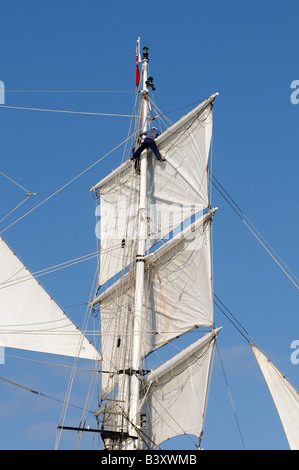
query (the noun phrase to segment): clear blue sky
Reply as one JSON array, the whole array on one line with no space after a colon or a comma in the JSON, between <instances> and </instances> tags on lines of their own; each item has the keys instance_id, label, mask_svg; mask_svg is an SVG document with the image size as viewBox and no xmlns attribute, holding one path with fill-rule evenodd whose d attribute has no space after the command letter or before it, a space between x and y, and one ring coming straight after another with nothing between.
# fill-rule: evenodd
<instances>
[{"instance_id":1,"label":"clear blue sky","mask_svg":"<svg viewBox=\"0 0 299 470\"><path fill-rule=\"evenodd\" d=\"M298 1L229 1L173 0L151 5L133 2L65 1L12 1L1 4L1 45L0 77L7 90L114 90L135 91L135 41L141 35L141 44L150 48L150 72L156 84L155 100L160 109L167 112L205 98L215 92L219 92L214 109L213 172L298 278L298 138L299 106L291 103L291 82L298 79ZM267 353L297 387L299 366L291 363L291 342L299 339L298 291L246 228L219 194L213 189L212 203L220 208L214 219L214 272L215 292ZM1 135L0 142L1 161L0 170L32 192L55 191L126 138L130 118L63 114L0 108ZM122 160L122 148L80 178L68 189L83 189L59 194L2 234L33 272L95 251L95 202L87 189L97 182ZM224 327L219 337L219 346L246 447L250 449L286 449L287 444L280 422L251 350L222 314L215 308L215 325ZM1 449L53 449L62 405L0 382ZM130 114L134 104L134 93L113 94L19 93L6 91L5 105L80 111ZM203 445L207 449L241 449L242 445L228 396L219 361L216 354ZM69 376L65 370L6 357L5 365L0 365L0 376L63 400ZM63 307L88 301L95 270L95 261L89 261L44 277L41 282ZM0 176L0 219L25 198L24 191ZM1 224L1 231L41 200L45 195L29 200ZM84 372L78 375L78 387L69 401L80 406L84 404ZM66 309L79 325L85 313L84 307ZM79 413L72 409L66 424L77 425ZM16 351L6 352L45 361L50 359ZM72 448L71 435L65 435L62 446ZM173 120L181 116L181 111L168 116ZM181 449L186 443L181 439L175 443Z\"/></svg>"}]
</instances>

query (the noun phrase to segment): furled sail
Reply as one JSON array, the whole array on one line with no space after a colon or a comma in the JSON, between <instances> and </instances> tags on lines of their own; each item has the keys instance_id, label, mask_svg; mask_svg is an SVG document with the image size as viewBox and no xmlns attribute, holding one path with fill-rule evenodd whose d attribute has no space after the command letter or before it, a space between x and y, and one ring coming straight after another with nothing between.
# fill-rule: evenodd
<instances>
[{"instance_id":1,"label":"furled sail","mask_svg":"<svg viewBox=\"0 0 299 470\"><path fill-rule=\"evenodd\" d=\"M149 441L145 438L147 446L151 448L158 446L167 439L183 434L191 434L200 438L203 430L207 401L207 394L214 353L215 345L219 329L209 333L149 374L142 383L142 422L146 423L143 428L144 436L149 436Z\"/></svg>"},{"instance_id":2,"label":"furled sail","mask_svg":"<svg viewBox=\"0 0 299 470\"><path fill-rule=\"evenodd\" d=\"M299 450L299 429L298 425L299 419L299 392L286 378L268 358L256 347L252 345L253 351L261 369L270 391L278 412L288 440L291 450Z\"/></svg>"},{"instance_id":3,"label":"furled sail","mask_svg":"<svg viewBox=\"0 0 299 470\"><path fill-rule=\"evenodd\" d=\"M3 239L0 240L0 344L5 347L35 351L91 359L99 358L97 351L61 309L24 265Z\"/></svg>"},{"instance_id":4,"label":"furled sail","mask_svg":"<svg viewBox=\"0 0 299 470\"><path fill-rule=\"evenodd\" d=\"M215 209L210 211L145 258L145 275L143 305L146 316L144 327L142 350L144 357L164 345L195 328L213 325L213 310L211 269L210 225ZM103 370L109 372L102 375L102 391L104 397L116 384L119 370L128 368L132 365L122 363L128 350L134 307L135 277L135 270L133 269L94 300L93 305L100 304L101 320Z\"/></svg>"},{"instance_id":5,"label":"furled sail","mask_svg":"<svg viewBox=\"0 0 299 470\"><path fill-rule=\"evenodd\" d=\"M149 234L148 249L157 241L164 238L182 222L192 215L201 211L209 206L208 187L208 175L207 168L213 124L212 111L212 106L216 95L212 96L206 100L168 129L156 140L158 147L166 157L167 161L164 165L156 161L154 157L148 159L147 184L148 217L149 223ZM100 228L101 248L101 266L99 284L102 285L129 265L137 231L136 224L136 201L138 201L138 191L139 177L135 174L132 162L127 161L117 169L93 187L92 191L100 190L101 216Z\"/></svg>"}]
</instances>

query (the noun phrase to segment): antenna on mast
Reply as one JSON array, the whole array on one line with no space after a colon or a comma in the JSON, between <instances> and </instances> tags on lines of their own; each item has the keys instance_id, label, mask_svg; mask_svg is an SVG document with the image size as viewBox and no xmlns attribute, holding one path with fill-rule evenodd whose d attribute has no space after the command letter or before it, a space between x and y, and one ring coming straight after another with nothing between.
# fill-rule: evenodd
<instances>
[{"instance_id":1,"label":"antenna on mast","mask_svg":"<svg viewBox=\"0 0 299 470\"><path fill-rule=\"evenodd\" d=\"M155 90L155 89L153 81L153 77L149 76L148 76L146 81L145 82L147 88L151 88L154 92ZM143 49L143 61L149 62L148 55L148 47L145 46Z\"/></svg>"}]
</instances>

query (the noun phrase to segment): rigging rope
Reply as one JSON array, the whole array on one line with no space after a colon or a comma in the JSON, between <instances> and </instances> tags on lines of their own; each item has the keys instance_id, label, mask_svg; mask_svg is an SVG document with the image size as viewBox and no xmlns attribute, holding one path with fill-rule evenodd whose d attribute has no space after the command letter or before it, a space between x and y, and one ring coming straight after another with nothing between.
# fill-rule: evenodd
<instances>
[{"instance_id":1,"label":"rigging rope","mask_svg":"<svg viewBox=\"0 0 299 470\"><path fill-rule=\"evenodd\" d=\"M63 368L69 369L73 367L64 364L60 364L42 361L39 361L34 359L18 356L16 356L8 354L5 351L5 355L4 353L3 356L12 358L13 359L23 360L29 362L46 365ZM78 368L76 369L78 370L88 372L92 372L93 370L94 369Z\"/></svg>"},{"instance_id":2,"label":"rigging rope","mask_svg":"<svg viewBox=\"0 0 299 470\"><path fill-rule=\"evenodd\" d=\"M5 90L5 92L9 92L28 93L135 93L135 91L120 91L110 90L112 91L106 90L57 90Z\"/></svg>"},{"instance_id":3,"label":"rigging rope","mask_svg":"<svg viewBox=\"0 0 299 470\"><path fill-rule=\"evenodd\" d=\"M120 114L108 113L86 112L79 111L63 110L59 110L43 108L21 107L16 106L0 105L0 108L14 109L25 110L29 110L59 113L74 114L85 115L89 115L117 117L128 117L133 118L142 117L137 115L131 114ZM164 113L162 113L153 118L154 119L160 118L174 112L179 111L188 107L193 106L202 102L202 100L174 109Z\"/></svg>"},{"instance_id":4,"label":"rigging rope","mask_svg":"<svg viewBox=\"0 0 299 470\"><path fill-rule=\"evenodd\" d=\"M51 396L45 394L41 392L31 389L30 388L17 383L7 379L0 377L0 380L4 382L8 383L17 387L25 390L37 395L62 403L64 403L64 401ZM82 409L81 407L74 405L70 404L70 406L80 409ZM94 412L89 410L88 412L93 414Z\"/></svg>"},{"instance_id":5,"label":"rigging rope","mask_svg":"<svg viewBox=\"0 0 299 470\"><path fill-rule=\"evenodd\" d=\"M1 234L6 231L6 230L12 226L39 207L57 194L59 193L76 180L107 157L109 155L129 140L132 136L130 136L127 138L95 162L65 184L45 199L35 206L29 211L20 217L3 230L0 233Z\"/></svg>"},{"instance_id":6,"label":"rigging rope","mask_svg":"<svg viewBox=\"0 0 299 470\"><path fill-rule=\"evenodd\" d=\"M27 195L26 198L23 200L13 209L0 220L0 224L2 222L10 215L16 210L25 202L27 201L28 197Z\"/></svg>"},{"instance_id":7,"label":"rigging rope","mask_svg":"<svg viewBox=\"0 0 299 470\"><path fill-rule=\"evenodd\" d=\"M299 281L297 278L279 256L254 225L246 215L235 202L223 187L217 180L214 175L213 176L209 170L210 176L210 180L213 185L234 211L242 221L249 230L264 248L276 263L282 270L294 285L299 289ZM223 192L219 189L218 185L222 188ZM227 197L222 193L224 192L227 196ZM230 198L231 202L227 199ZM284 264L285 268L282 266ZM247 224L246 219L248 222ZM250 224L252 227L251 229Z\"/></svg>"},{"instance_id":8,"label":"rigging rope","mask_svg":"<svg viewBox=\"0 0 299 470\"><path fill-rule=\"evenodd\" d=\"M0 174L9 180L16 185L22 189L27 193L31 193L28 190L18 183L8 176L2 172L0 170Z\"/></svg>"},{"instance_id":9,"label":"rigging rope","mask_svg":"<svg viewBox=\"0 0 299 470\"><path fill-rule=\"evenodd\" d=\"M231 404L235 418L240 437L242 444L244 450L246 450L245 445L240 426L237 414L232 397L227 378L222 360L218 346L218 344L216 344L216 347L219 359L224 377L224 378L228 393Z\"/></svg>"},{"instance_id":10,"label":"rigging rope","mask_svg":"<svg viewBox=\"0 0 299 470\"><path fill-rule=\"evenodd\" d=\"M243 217L245 217L248 221L254 228L261 237L265 242L272 250L274 253L284 265L288 270L291 274L293 274L285 264L279 257L271 247L257 230L244 213L237 205L228 194L212 174L211 175L212 179L214 179L227 195L231 200L237 208L239 210L237 210L227 201L235 211L237 214L245 224L258 240L270 254L276 262L283 270L288 276L286 272L270 252L260 240L257 236L250 228L246 222L244 221ZM24 217L49 199L56 194L60 192L62 192L62 188L66 187L69 184L102 160L108 155L125 142L126 142L133 136L131 136L123 142L118 146L110 152L96 162L73 179L68 183L61 188L61 189L54 192L46 199L39 204L26 214L12 224L4 230L3 229L3 233L8 228L19 220L20 220ZM8 108L23 109L30 109L43 111L62 112L70 113L83 114L88 114L105 115L107 116L108 114L94 113L81 113L73 111L67 111L51 110L32 108L22 108L10 107ZM230 397L231 402L233 407L236 418L237 424L240 432L239 424L238 421L232 400L224 370L224 368L223 371L228 390ZM20 387L29 390L30 392L39 394L44 396L46 396L40 393L29 389L20 385ZM111 116L122 116L131 117L131 115L114 115L110 114L108 115ZM214 295L221 304L226 308L219 298L214 294ZM26 191L28 191L27 190L12 180L10 180L19 186ZM216 303L217 307L224 313L220 306ZM224 198L225 199L227 200L219 190L216 186L216 188ZM240 433L242 441L244 448L245 448L243 440L241 433ZM219 357L222 367L223 368L223 365L220 356L220 354ZM68 403L68 400L67 401L61 403L64 403L67 407ZM245 337L243 333L237 328L241 334ZM7 381L15 385L19 385L9 381ZM166 114L161 114L161 116L164 116L168 113L164 113ZM299 286L294 283L294 281L291 281L296 285L297 288ZM215 184L213 180L211 180L214 185L215 187ZM133 134L132 135L136 135L136 132ZM9 107L7 106L1 106L4 107ZM2 380L6 380L1 378L0 378ZM86 412L86 407L84 409ZM160 117L160 116L157 116L157 118ZM77 366L74 367L77 369ZM21 205L24 201L20 204ZM239 323L236 319L235 320ZM86 399L89 400L89 398ZM181 109L183 108L178 108Z\"/></svg>"},{"instance_id":11,"label":"rigging rope","mask_svg":"<svg viewBox=\"0 0 299 470\"><path fill-rule=\"evenodd\" d=\"M56 438L55 449L58 449L67 412L71 393L74 381L79 359L80 352L82 347L83 341L90 318L92 312L92 308L90 305L92 299L98 272L99 262L99 257L92 285L90 292L90 295L88 305L86 309L85 317L83 322L82 333L82 338L80 346L79 344L77 355L74 361L74 363L68 386L65 397L64 406L62 410L59 423L60 427L57 428L57 433ZM90 385L90 391L92 386L94 387L96 382L98 379L98 374L94 373L98 371L99 361L95 361L94 366L94 372L91 377L92 382ZM85 416L88 410L87 407L90 402L93 395L89 392L86 401L84 410ZM96 345L96 342L93 343Z\"/></svg>"},{"instance_id":12,"label":"rigging rope","mask_svg":"<svg viewBox=\"0 0 299 470\"><path fill-rule=\"evenodd\" d=\"M0 289L13 286L19 283L32 279L32 276L39 277L65 268L94 258L98 256L98 252L94 252L87 255L82 256L53 266L48 268L43 269L32 274L30 273L24 276L20 277L16 279L14 277L17 273L6 280L0 283ZM25 267L24 265L24 269L26 269Z\"/></svg>"},{"instance_id":13,"label":"rigging rope","mask_svg":"<svg viewBox=\"0 0 299 470\"><path fill-rule=\"evenodd\" d=\"M69 114L90 115L100 116L121 117L132 117L132 115L122 114L105 113L89 112L74 111L68 110L59 110L42 108L22 107L4 105L0 105L0 108L16 109L23 110L43 111L45 112L64 113Z\"/></svg>"},{"instance_id":14,"label":"rigging rope","mask_svg":"<svg viewBox=\"0 0 299 470\"><path fill-rule=\"evenodd\" d=\"M213 295L224 308L227 312L233 319L229 318L222 308L218 305L216 301L214 299L214 303L218 308L226 317L233 325L237 330L249 344L250 344L255 341L253 339L247 331L236 318L224 304L215 293ZM239 326L239 327L233 322L235 321ZM239 329L242 328L243 332ZM249 337L252 341L248 340ZM248 338L246 336L247 334Z\"/></svg>"}]
</instances>

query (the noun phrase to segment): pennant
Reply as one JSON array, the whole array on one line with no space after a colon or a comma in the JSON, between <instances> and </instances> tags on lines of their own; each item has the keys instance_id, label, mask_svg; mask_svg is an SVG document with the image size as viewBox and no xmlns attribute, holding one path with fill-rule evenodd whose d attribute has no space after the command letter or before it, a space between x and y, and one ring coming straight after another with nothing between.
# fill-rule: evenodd
<instances>
[{"instance_id":1,"label":"pennant","mask_svg":"<svg viewBox=\"0 0 299 470\"><path fill-rule=\"evenodd\" d=\"M136 87L138 87L140 82L140 73L138 65L136 65Z\"/></svg>"},{"instance_id":2,"label":"pennant","mask_svg":"<svg viewBox=\"0 0 299 470\"><path fill-rule=\"evenodd\" d=\"M138 64L140 61L140 38L138 38L136 45L136 87L138 87L140 82L140 73Z\"/></svg>"}]
</instances>

